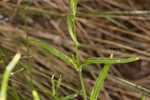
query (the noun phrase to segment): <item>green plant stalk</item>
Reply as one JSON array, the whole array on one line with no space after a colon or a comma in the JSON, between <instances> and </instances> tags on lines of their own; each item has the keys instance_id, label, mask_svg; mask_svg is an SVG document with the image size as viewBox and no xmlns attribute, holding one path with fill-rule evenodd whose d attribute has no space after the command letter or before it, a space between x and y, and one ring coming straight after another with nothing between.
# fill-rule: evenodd
<instances>
[{"instance_id":1,"label":"green plant stalk","mask_svg":"<svg viewBox=\"0 0 150 100\"><path fill-rule=\"evenodd\" d=\"M61 85L62 79L61 74L57 82L56 87L56 93L57 93ZM55 81L55 80L54 79L54 81Z\"/></svg>"},{"instance_id":2,"label":"green plant stalk","mask_svg":"<svg viewBox=\"0 0 150 100\"><path fill-rule=\"evenodd\" d=\"M78 72L80 79L82 89L83 93L84 100L87 100L87 96L85 87L82 74L82 68L83 67L79 68Z\"/></svg>"},{"instance_id":3,"label":"green plant stalk","mask_svg":"<svg viewBox=\"0 0 150 100\"><path fill-rule=\"evenodd\" d=\"M78 49L79 45L78 41L75 42L76 55L77 65L81 64L80 63L79 56L79 50ZM72 20L73 28L74 38L75 36L77 40L76 32L75 17L76 16L72 16Z\"/></svg>"},{"instance_id":4,"label":"green plant stalk","mask_svg":"<svg viewBox=\"0 0 150 100\"><path fill-rule=\"evenodd\" d=\"M27 20L27 13L25 8L24 13L25 20L25 24L24 27L25 25L26 39L26 44L27 52L26 53L28 58L27 61L28 63L27 64L29 69L29 73L30 81L29 83L32 88L33 90L34 88L32 80L33 80L32 73L32 69L30 57L30 44L28 30L28 24L26 18Z\"/></svg>"},{"instance_id":5,"label":"green plant stalk","mask_svg":"<svg viewBox=\"0 0 150 100\"><path fill-rule=\"evenodd\" d=\"M7 92L8 80L10 76L11 71L12 71L19 60L21 56L21 54L19 53L17 53L12 60L8 65L6 68L5 72L4 73L1 87L1 89L0 93L1 91L0 96L0 100L6 100Z\"/></svg>"},{"instance_id":6,"label":"green plant stalk","mask_svg":"<svg viewBox=\"0 0 150 100\"><path fill-rule=\"evenodd\" d=\"M78 45L75 45L76 53L76 57L77 63L78 69L80 64L79 56Z\"/></svg>"},{"instance_id":7,"label":"green plant stalk","mask_svg":"<svg viewBox=\"0 0 150 100\"><path fill-rule=\"evenodd\" d=\"M52 93L55 97L56 93L55 84L54 77L54 73L51 78L52 89Z\"/></svg>"},{"instance_id":8,"label":"green plant stalk","mask_svg":"<svg viewBox=\"0 0 150 100\"><path fill-rule=\"evenodd\" d=\"M81 86L83 93L84 100L87 100L87 96L86 91L83 80L82 71L82 66L80 66L79 53L79 49L78 48L79 44L77 40L76 28L75 19L77 6L78 0L70 0L70 4L71 14L71 20L70 20L72 24L72 28L71 29L73 32L73 39L74 37L76 41L74 41L76 54L76 58L77 70L80 78ZM73 67L76 68L76 66Z\"/></svg>"}]
</instances>

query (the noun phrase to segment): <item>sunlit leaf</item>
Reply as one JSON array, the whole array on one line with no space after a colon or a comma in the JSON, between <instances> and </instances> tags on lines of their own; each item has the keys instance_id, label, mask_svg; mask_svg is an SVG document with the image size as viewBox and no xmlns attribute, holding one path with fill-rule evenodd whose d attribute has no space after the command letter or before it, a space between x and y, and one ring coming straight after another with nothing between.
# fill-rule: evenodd
<instances>
[{"instance_id":1,"label":"sunlit leaf","mask_svg":"<svg viewBox=\"0 0 150 100\"><path fill-rule=\"evenodd\" d=\"M55 82L54 77L54 73L51 78L52 90L53 95L55 96L56 95Z\"/></svg>"},{"instance_id":2,"label":"sunlit leaf","mask_svg":"<svg viewBox=\"0 0 150 100\"><path fill-rule=\"evenodd\" d=\"M11 71L12 71L17 63L21 57L21 54L19 53L17 53L11 61L6 68L6 70L5 70L2 82L0 94L0 100L6 100L7 92L8 79L9 79Z\"/></svg>"}]
</instances>

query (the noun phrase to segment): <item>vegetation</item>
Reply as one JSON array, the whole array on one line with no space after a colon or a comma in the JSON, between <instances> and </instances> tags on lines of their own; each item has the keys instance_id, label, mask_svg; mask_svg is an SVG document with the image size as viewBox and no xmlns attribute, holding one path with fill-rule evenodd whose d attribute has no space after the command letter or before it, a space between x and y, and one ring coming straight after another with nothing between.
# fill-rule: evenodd
<instances>
[{"instance_id":1,"label":"vegetation","mask_svg":"<svg viewBox=\"0 0 150 100\"><path fill-rule=\"evenodd\" d=\"M131 30L125 25L119 22L118 20L123 19L128 20L129 15L135 19L146 20L146 18L139 16L142 15L149 14L149 11L112 11L100 12L89 6L77 0L69 0L70 13L64 13L50 12L41 8L36 8L32 5L38 6L37 2L43 2L41 1L23 1L15 3L16 2L8 2L2 1L0 4L3 6L0 12L2 14L12 14L11 10L6 8L9 7L16 8L12 15L9 19L12 23L12 24L16 25L16 29L12 28L13 27L2 18L3 22L4 21L0 27L0 31L2 36L0 42L5 44L1 44L0 52L1 56L0 58L2 67L5 71L1 78L2 79L1 86L0 96L0 100L6 100L7 98L13 100L26 100L30 99L39 100L45 100L49 99L56 100L73 100L71 99L80 100L99 100L101 94L103 95L105 93L100 93L104 84L104 80L107 78L113 80L119 84L127 85L128 91L130 91L129 86L139 91L133 93L138 93L141 100L146 100L145 96L150 96L150 90L141 86L125 80L121 77L117 77L113 75L122 76L115 68L115 65L121 65L118 67L124 67L120 64L125 65L127 62L131 67L130 63L139 60L139 56L143 60L149 60L149 58L143 55L149 55L147 51L143 51L136 48L145 48L148 46L144 41L141 46L137 45L141 40L136 42L132 40L133 36L137 38L134 40L143 39L149 42L149 38L143 35L137 33ZM61 18L67 18L67 24L64 24L68 29L72 42L69 38L67 33L66 38L62 39L57 37L59 33L65 34L58 26L59 21L58 19L58 23L52 20L51 22L57 31L46 30L44 27L49 27L48 23L44 22L44 23L39 19L37 19L38 22L43 24L43 28L40 27L40 24L34 23L34 19L36 22L36 16L44 15L45 20L52 18L46 16L52 16L54 20ZM83 30L83 26L79 23L77 21L84 23L86 23L88 27L92 28L93 26L89 24L97 25L98 27L102 27L100 31L113 37L109 40L103 40L108 36L101 35L97 35L102 38L92 38L95 34L88 37L85 30ZM84 78L84 69L90 72L94 71L98 76L91 89L90 84L87 80L85 83L86 78L93 74L88 74ZM102 23L108 23L101 20L102 24L97 23L95 19L89 20L90 17L94 17L99 17L104 18L113 23L108 26ZM108 29L122 33L126 33L126 37L121 37L124 35L117 35L114 37L115 34L112 35L102 29ZM111 53L110 57L90 57L90 55L86 55L84 58L84 52L88 52L89 54L95 55L99 54L100 50L103 55L101 56L106 56L106 51L108 55ZM81 12L77 12L78 4L84 8L89 9L92 13ZM12 52L16 52L16 47L19 51L8 65L5 62L11 58ZM19 25L20 21L15 23L13 20L19 16L23 17L23 25ZM112 45L105 48L97 48L97 42L99 43ZM93 68L98 64L105 65L97 71ZM108 74L108 72L111 68L110 66L114 67L113 70L117 72L113 74L115 75ZM127 49L127 53L123 53L124 50L117 50L116 46L120 47L123 49ZM120 39L120 40L125 42L118 43L114 38ZM57 49L50 45L52 41L57 47ZM96 50L97 54L89 53L91 50ZM78 27L83 33L78 36ZM81 42L85 41L91 45L86 45ZM107 96L105 99L111 98L107 92ZM116 56L120 55L118 59L112 55ZM36 30L32 29L35 24ZM126 42L133 43L125 45ZM3 37L7 37L7 40L3 39ZM13 70L16 65L16 71ZM135 24L137 28L140 27L136 24ZM140 54L135 54L131 52L139 53ZM44 33L40 33L42 29ZM112 95L112 100L115 99ZM83 19L87 17L86 21ZM87 89L90 88L91 92ZM119 18L116 21L115 18ZM136 23L133 20L132 23ZM51 35L50 33L56 33ZM83 51L79 50L83 48ZM90 42L90 40L95 42ZM33 17L33 20L30 19ZM64 93L67 91L67 94ZM91 33L93 32L89 30ZM111 41L113 40L117 42ZM95 44L93 47L93 43ZM63 49L60 47L64 47ZM107 90L103 90L104 92Z\"/></svg>"}]
</instances>

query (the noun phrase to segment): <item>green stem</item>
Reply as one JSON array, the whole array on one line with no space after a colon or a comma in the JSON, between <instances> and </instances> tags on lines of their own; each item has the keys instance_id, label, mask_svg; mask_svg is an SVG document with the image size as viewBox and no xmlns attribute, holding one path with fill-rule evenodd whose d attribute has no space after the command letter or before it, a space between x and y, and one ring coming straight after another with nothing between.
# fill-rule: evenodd
<instances>
[{"instance_id":1,"label":"green stem","mask_svg":"<svg viewBox=\"0 0 150 100\"><path fill-rule=\"evenodd\" d=\"M29 75L30 79L29 84L32 88L33 90L34 88L33 84L32 79L33 81L32 73L32 69L30 55L30 46L29 37L28 28L27 17L27 13L25 8L24 13L25 20L25 24L24 27L25 25L26 39L26 46L27 52L26 53L28 58L27 63L29 70Z\"/></svg>"},{"instance_id":2,"label":"green stem","mask_svg":"<svg viewBox=\"0 0 150 100\"><path fill-rule=\"evenodd\" d=\"M79 58L78 45L75 44L76 54L77 65L79 66L80 62Z\"/></svg>"},{"instance_id":3,"label":"green stem","mask_svg":"<svg viewBox=\"0 0 150 100\"><path fill-rule=\"evenodd\" d=\"M85 87L82 74L82 68L79 68L78 74L79 74L81 85L83 93L84 100L87 100L87 96Z\"/></svg>"},{"instance_id":4,"label":"green stem","mask_svg":"<svg viewBox=\"0 0 150 100\"><path fill-rule=\"evenodd\" d=\"M21 54L19 53L18 52L7 66L5 72L3 73L5 74L1 76L3 76L1 87L0 94L0 100L7 100L7 92L8 82L10 75L11 72L14 68L18 62L21 57Z\"/></svg>"},{"instance_id":5,"label":"green stem","mask_svg":"<svg viewBox=\"0 0 150 100\"><path fill-rule=\"evenodd\" d=\"M78 48L79 44L77 40L76 28L75 19L75 15L73 15L72 18L73 31L74 37L76 38L75 45L76 53L77 65L81 64L80 63L79 57L79 53L77 52L79 52Z\"/></svg>"}]
</instances>

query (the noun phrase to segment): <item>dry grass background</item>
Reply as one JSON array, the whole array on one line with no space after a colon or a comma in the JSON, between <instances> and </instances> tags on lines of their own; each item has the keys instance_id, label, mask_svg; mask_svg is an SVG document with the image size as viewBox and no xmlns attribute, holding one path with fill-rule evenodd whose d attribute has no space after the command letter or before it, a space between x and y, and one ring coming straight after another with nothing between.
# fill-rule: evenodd
<instances>
[{"instance_id":1,"label":"dry grass background","mask_svg":"<svg viewBox=\"0 0 150 100\"><path fill-rule=\"evenodd\" d=\"M97 14L89 16L84 15L76 17L77 33L78 39L81 44L79 54L81 60L88 57L108 57L110 53L114 53L114 57L140 57L141 60L133 63L127 64L119 64L111 66L109 73L122 78L143 86L143 87L150 88L150 47L150 14L120 14L106 13L103 11L126 11L145 10L149 10L150 8L149 6L150 2L149 0L79 0L78 13L101 12ZM58 49L66 54L71 57L73 52L75 53L71 39L67 30L67 25L66 18L65 14L69 12L69 0L4 0L0 0L0 43L1 53L0 51L1 61L0 65L2 74L4 67L10 60L12 55L18 51L20 51L26 58L26 34L25 23L29 24L28 25L28 29L29 37L35 37L40 39L48 43L52 46ZM44 49L35 44L31 43L30 46L31 66L49 76L55 73L57 79L60 74L61 74L63 78L63 83L71 86L77 89L80 89L80 85L77 74L72 68L65 63L59 59L53 56L48 54ZM105 80L105 84L99 97L99 100L140 100L139 93L135 91L130 88L108 78ZM31 98L31 88L27 87L28 82L29 78L28 73L27 59L23 58L21 63L17 66L18 70L21 66L25 68L25 71L20 73L13 77L14 85L19 89L20 93ZM97 77L96 71L100 70L104 65L95 64L89 66L84 69L84 80L89 93ZM33 69L33 76L48 89L50 88L50 81L38 74ZM73 93L62 86L61 90L59 95L67 95ZM41 100L48 100L49 96L42 91L40 92ZM24 16L24 4L29 6L25 8L26 9L27 17ZM39 84L34 81L34 86L40 88ZM83 99L77 97L75 100ZM149 100L150 98L146 97Z\"/></svg>"}]
</instances>

